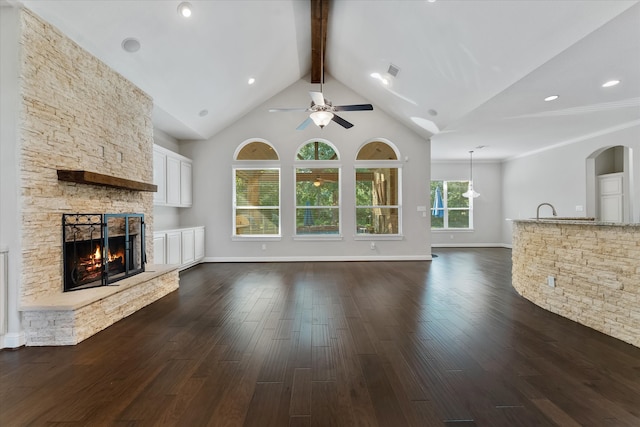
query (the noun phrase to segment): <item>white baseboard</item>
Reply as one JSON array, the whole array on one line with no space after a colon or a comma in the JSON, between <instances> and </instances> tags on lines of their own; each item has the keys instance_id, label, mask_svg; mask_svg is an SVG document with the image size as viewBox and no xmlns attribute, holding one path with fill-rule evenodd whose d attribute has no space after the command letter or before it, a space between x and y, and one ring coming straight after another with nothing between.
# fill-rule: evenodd
<instances>
[{"instance_id":1,"label":"white baseboard","mask_svg":"<svg viewBox=\"0 0 640 427\"><path fill-rule=\"evenodd\" d=\"M19 333L8 333L2 336L0 336L0 340L1 348L17 348L26 345L26 338L23 331Z\"/></svg>"},{"instance_id":2,"label":"white baseboard","mask_svg":"<svg viewBox=\"0 0 640 427\"><path fill-rule=\"evenodd\" d=\"M434 248L507 248L511 248L511 244L497 243L454 243L450 244L432 244L431 247Z\"/></svg>"},{"instance_id":3,"label":"white baseboard","mask_svg":"<svg viewBox=\"0 0 640 427\"><path fill-rule=\"evenodd\" d=\"M218 263L229 262L303 262L358 261L432 261L431 255L399 255L397 256L293 256L271 257L205 257L202 262Z\"/></svg>"}]
</instances>

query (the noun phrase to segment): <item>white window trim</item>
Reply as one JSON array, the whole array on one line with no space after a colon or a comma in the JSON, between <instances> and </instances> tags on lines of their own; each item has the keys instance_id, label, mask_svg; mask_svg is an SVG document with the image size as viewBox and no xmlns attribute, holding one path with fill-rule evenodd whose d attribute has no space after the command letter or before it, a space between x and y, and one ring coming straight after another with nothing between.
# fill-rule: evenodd
<instances>
[{"instance_id":1,"label":"white window trim","mask_svg":"<svg viewBox=\"0 0 640 427\"><path fill-rule=\"evenodd\" d=\"M282 171L280 165L272 161L260 161L260 167L255 162L257 161L244 161L235 163L232 168L232 215L231 213L232 232L231 237L232 241L276 241L281 240L282 236ZM238 209L237 203L236 184L236 170L278 170L278 192L279 206L271 206L260 207L260 209L265 208L277 208L279 213L278 218L278 234L261 234L240 235L236 234L236 213ZM244 207L250 209L259 209L254 207ZM244 165L250 164L249 167Z\"/></svg>"},{"instance_id":2,"label":"white window trim","mask_svg":"<svg viewBox=\"0 0 640 427\"><path fill-rule=\"evenodd\" d=\"M335 160L303 160L297 160L293 167L293 199L294 204L293 227L293 240L314 240L318 241L339 240L343 240L343 230L342 181L342 167L341 163ZM297 169L338 169L338 185L339 195L337 207L339 214L338 219L339 223L338 234L297 234L296 212L298 208L296 187L297 179ZM325 208L336 208L335 206L328 206Z\"/></svg>"},{"instance_id":3,"label":"white window trim","mask_svg":"<svg viewBox=\"0 0 640 427\"><path fill-rule=\"evenodd\" d=\"M446 207L444 208L445 214L445 219L444 223L448 225L448 214L449 210L469 210L469 228L448 228L450 227L435 228L431 227L430 230L436 233L441 232L445 232L449 233L454 232L471 232L475 231L474 224L473 198L469 198L469 208L450 208ZM444 182L470 182L465 179L451 179L447 180L441 179L432 179L431 182L435 181ZM443 185L443 202L446 206L446 193L444 189L444 183ZM432 203L429 209L429 215L432 215L433 209Z\"/></svg>"},{"instance_id":4,"label":"white window trim","mask_svg":"<svg viewBox=\"0 0 640 427\"><path fill-rule=\"evenodd\" d=\"M394 168L398 169L398 205L386 205L381 207L388 208L398 208L398 233L394 234L378 234L354 233L354 240L404 240L404 235L403 230L402 189L403 165L401 161L389 160L391 161L372 161L361 160L355 161L354 168L354 202L355 200L355 175L358 169L387 168L391 169ZM354 221L357 219L357 208L379 208L382 206L359 206L355 203L354 210Z\"/></svg>"}]
</instances>

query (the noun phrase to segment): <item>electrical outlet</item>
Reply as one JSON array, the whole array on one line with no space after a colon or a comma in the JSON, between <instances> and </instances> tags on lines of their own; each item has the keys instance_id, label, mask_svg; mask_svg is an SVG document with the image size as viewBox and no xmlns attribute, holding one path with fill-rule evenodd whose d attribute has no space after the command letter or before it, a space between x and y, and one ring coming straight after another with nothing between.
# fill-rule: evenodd
<instances>
[{"instance_id":1,"label":"electrical outlet","mask_svg":"<svg viewBox=\"0 0 640 427\"><path fill-rule=\"evenodd\" d=\"M375 242L371 242L370 244L370 248L371 250L375 250L376 249L376 245Z\"/></svg>"},{"instance_id":2,"label":"electrical outlet","mask_svg":"<svg viewBox=\"0 0 640 427\"><path fill-rule=\"evenodd\" d=\"M265 243L262 244L262 249L263 251L267 249L267 244Z\"/></svg>"},{"instance_id":3,"label":"electrical outlet","mask_svg":"<svg viewBox=\"0 0 640 427\"><path fill-rule=\"evenodd\" d=\"M556 287L556 280L554 276L548 276L547 279L547 283L549 287L554 288Z\"/></svg>"}]
</instances>

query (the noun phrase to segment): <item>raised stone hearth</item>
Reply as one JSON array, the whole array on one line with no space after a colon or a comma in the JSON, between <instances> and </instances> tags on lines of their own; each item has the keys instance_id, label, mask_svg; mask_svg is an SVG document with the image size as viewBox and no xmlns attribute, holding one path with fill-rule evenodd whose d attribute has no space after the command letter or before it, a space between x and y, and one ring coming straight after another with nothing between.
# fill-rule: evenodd
<instances>
[{"instance_id":1,"label":"raised stone hearth","mask_svg":"<svg viewBox=\"0 0 640 427\"><path fill-rule=\"evenodd\" d=\"M44 297L24 304L21 308L25 328L27 332L26 338L28 346L74 345L104 329L121 319L130 315L138 310L177 289L179 280L177 266L157 265L149 265L144 273L120 281L115 285L106 286Z\"/></svg>"}]
</instances>

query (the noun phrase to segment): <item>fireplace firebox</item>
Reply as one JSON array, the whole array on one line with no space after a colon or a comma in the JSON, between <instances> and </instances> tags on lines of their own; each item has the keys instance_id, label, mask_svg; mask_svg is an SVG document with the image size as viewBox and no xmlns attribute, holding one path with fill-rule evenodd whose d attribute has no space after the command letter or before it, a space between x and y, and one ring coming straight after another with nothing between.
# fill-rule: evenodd
<instances>
[{"instance_id":1,"label":"fireplace firebox","mask_svg":"<svg viewBox=\"0 0 640 427\"><path fill-rule=\"evenodd\" d=\"M64 292L109 285L127 277L144 272L146 260L145 249L145 232L144 215L135 213L126 213L122 214L62 214L63 227Z\"/></svg>"}]
</instances>

